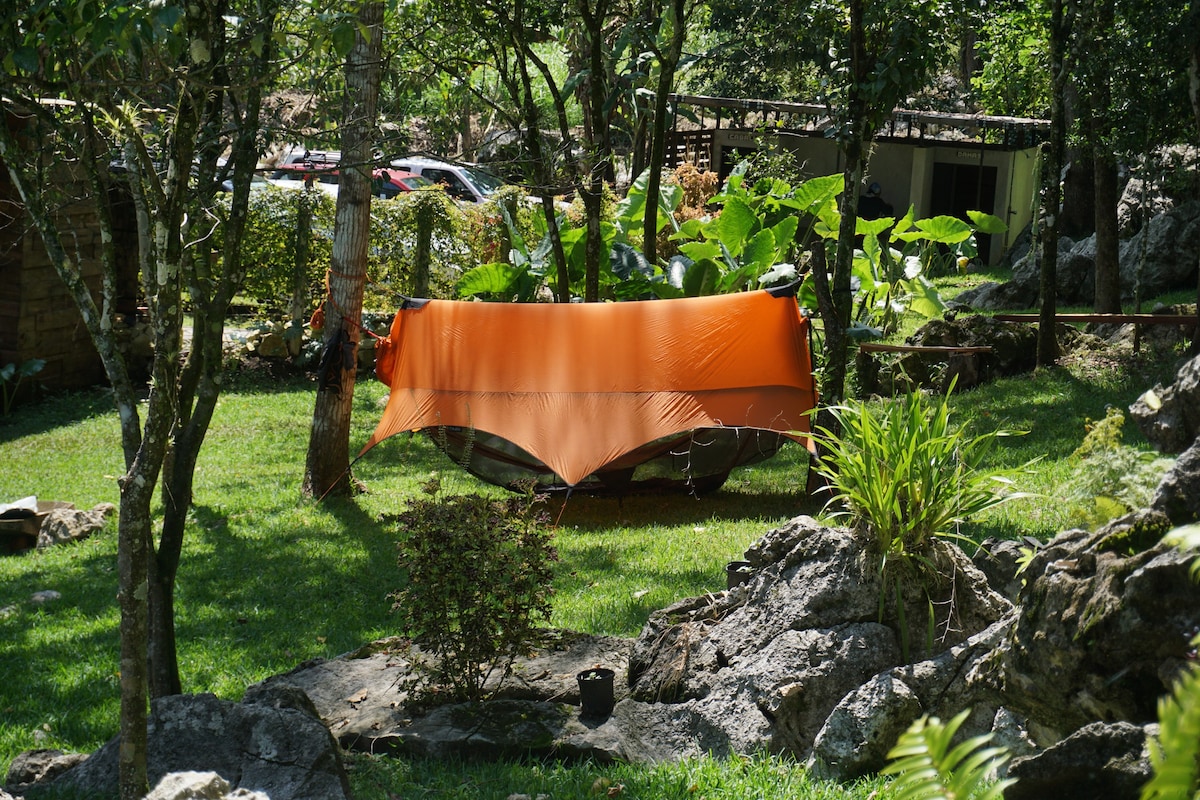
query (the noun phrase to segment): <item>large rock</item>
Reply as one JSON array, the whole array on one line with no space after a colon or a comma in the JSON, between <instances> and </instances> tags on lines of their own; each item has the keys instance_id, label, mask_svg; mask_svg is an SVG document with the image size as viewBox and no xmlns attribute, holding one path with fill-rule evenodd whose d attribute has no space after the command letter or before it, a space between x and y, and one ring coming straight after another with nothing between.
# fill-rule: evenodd
<instances>
[{"instance_id":1,"label":"large rock","mask_svg":"<svg viewBox=\"0 0 1200 800\"><path fill-rule=\"evenodd\" d=\"M1120 256L1121 283L1123 297L1132 298L1135 285L1140 281L1141 296L1152 296L1180 288L1195 288L1197 281L1197 265L1196 254L1200 249L1200 203L1193 199L1152 218L1147 226L1122 245Z\"/></svg>"},{"instance_id":2,"label":"large rock","mask_svg":"<svg viewBox=\"0 0 1200 800\"><path fill-rule=\"evenodd\" d=\"M1197 276L1196 252L1200 249L1200 202L1190 201L1166 208L1130 238L1121 240L1119 256L1120 280L1122 297L1131 301L1139 285L1142 296L1152 296L1176 289L1196 287ZM1038 300L1041 263L1040 254L1027 254L1013 261L1011 280L1001 284L988 283L962 293L955 299L979 310L996 310L1034 307ZM1076 242L1066 237L1059 238L1056 270L1056 297L1059 302L1076 305L1090 305L1094 298L1095 274L1095 236Z\"/></svg>"},{"instance_id":3,"label":"large rock","mask_svg":"<svg viewBox=\"0 0 1200 800\"><path fill-rule=\"evenodd\" d=\"M1120 722L1110 724L1097 722L1083 727L1061 742L1036 754L1015 758L1008 769L1008 776L1017 780L1004 791L1004 800L1043 800L1050 797L1059 800L1139 800L1141 788L1151 777L1151 767L1146 742L1158 726L1143 726Z\"/></svg>"},{"instance_id":4,"label":"large rock","mask_svg":"<svg viewBox=\"0 0 1200 800\"><path fill-rule=\"evenodd\" d=\"M184 772L169 774L163 777L144 800L271 800L266 794L233 787L227 781L215 772Z\"/></svg>"},{"instance_id":5,"label":"large rock","mask_svg":"<svg viewBox=\"0 0 1200 800\"><path fill-rule=\"evenodd\" d=\"M875 772L885 765L887 753L913 721L926 714L948 719L966 708L973 712L961 731L963 736L991 732L1003 703L998 651L1014 621L1016 614L1011 614L987 629L932 659L880 673L844 697L826 720L815 739L808 766L820 777L845 781Z\"/></svg>"},{"instance_id":6,"label":"large rock","mask_svg":"<svg viewBox=\"0 0 1200 800\"><path fill-rule=\"evenodd\" d=\"M471 706L465 703L458 712L415 707L407 690L419 653L399 639L381 640L337 659L309 661L284 674L248 688L244 702L254 701L265 693L296 692L311 700L316 714L321 718L343 747L370 752L385 750L430 753L454 748L454 721L470 715ZM553 630L530 654L514 661L512 672L502 683L490 682L487 687L498 700L523 702L542 728L553 731L566 725L558 711L534 707L539 703L574 706L580 702L576 673L601 664L624 676L633 640ZM471 745L478 745L479 757L506 750L530 752L532 739L519 726L491 724L489 736L473 739L455 752L470 755ZM621 681L614 689L617 701L629 693ZM516 739L504 741L497 732L507 729Z\"/></svg>"},{"instance_id":7,"label":"large rock","mask_svg":"<svg viewBox=\"0 0 1200 800\"><path fill-rule=\"evenodd\" d=\"M1140 725L1156 720L1158 698L1169 691L1173 679L1187 662L1192 632L1200 627L1200 588L1190 577L1189 568L1194 556L1159 542L1172 523L1162 515L1144 510L1119 519L1095 532L1065 531L1037 552L1026 573L1029 581L1021 594L1018 617L1002 655L1005 703L1029 720L1033 739L1041 746L1052 744L1095 721L1125 721Z\"/></svg>"},{"instance_id":8,"label":"large rock","mask_svg":"<svg viewBox=\"0 0 1200 800\"><path fill-rule=\"evenodd\" d=\"M101 503L89 510L79 510L71 508L60 508L49 511L43 519L40 525L37 542L37 548L42 549L67 542L83 540L104 527L109 516L115 512L115 506L111 503Z\"/></svg>"},{"instance_id":9,"label":"large rock","mask_svg":"<svg viewBox=\"0 0 1200 800\"><path fill-rule=\"evenodd\" d=\"M1130 413L1143 435L1162 452L1181 453L1200 437L1200 355L1182 364L1173 383L1165 388L1160 383L1146 392L1130 406Z\"/></svg>"},{"instance_id":10,"label":"large rock","mask_svg":"<svg viewBox=\"0 0 1200 800\"><path fill-rule=\"evenodd\" d=\"M684 601L652 615L631 656L629 676L633 699L648 703L725 703L734 708L748 700L764 720L761 747L805 757L829 715L846 694L886 669L943 652L999 620L1012 606L989 588L984 577L956 547L936 547L933 558L941 561L943 573L956 575L953 585L906 586L903 616L889 602L882 620L879 616L880 583L877 557L870 554L869 544L846 529L824 528L808 517L800 517L768 534L745 553L757 571L748 583L725 593ZM938 611L933 641L928 638L930 600Z\"/></svg>"},{"instance_id":11,"label":"large rock","mask_svg":"<svg viewBox=\"0 0 1200 800\"><path fill-rule=\"evenodd\" d=\"M1151 508L1163 514L1176 526L1200 522L1200 439L1197 439L1190 448L1178 457L1157 488L1151 502Z\"/></svg>"},{"instance_id":12,"label":"large rock","mask_svg":"<svg viewBox=\"0 0 1200 800\"><path fill-rule=\"evenodd\" d=\"M264 703L231 703L209 694L171 696L152 701L148 733L148 777L153 786L168 774L180 772L215 772L236 789L260 792L275 800L334 800L351 796L336 742L318 719L294 708L278 707ZM84 796L115 796L118 784L118 739L113 739L81 764L70 769L52 781L26 789L31 800L50 792L53 797L66 793Z\"/></svg>"},{"instance_id":13,"label":"large rock","mask_svg":"<svg viewBox=\"0 0 1200 800\"><path fill-rule=\"evenodd\" d=\"M860 353L856 361L861 393L890 395L909 390L915 386L933 388L944 394L953 379L958 390L968 389L993 378L1031 372L1036 365L1036 328L1027 324L999 321L988 315L971 314L951 320L931 320L920 327L907 341L908 345L946 347L991 347L991 353L910 352L894 358L881 358L869 353Z\"/></svg>"},{"instance_id":14,"label":"large rock","mask_svg":"<svg viewBox=\"0 0 1200 800\"><path fill-rule=\"evenodd\" d=\"M87 754L79 753L67 753L54 749L37 749L18 754L11 763L5 779L5 787L19 794L25 791L28 787L51 781L87 759Z\"/></svg>"}]
</instances>

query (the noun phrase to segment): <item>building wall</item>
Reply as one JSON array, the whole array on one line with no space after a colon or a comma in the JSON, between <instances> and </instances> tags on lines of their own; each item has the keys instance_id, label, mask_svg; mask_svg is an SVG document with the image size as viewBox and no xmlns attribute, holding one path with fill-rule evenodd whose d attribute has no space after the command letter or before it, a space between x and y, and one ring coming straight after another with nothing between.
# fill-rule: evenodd
<instances>
[{"instance_id":1,"label":"building wall","mask_svg":"<svg viewBox=\"0 0 1200 800\"><path fill-rule=\"evenodd\" d=\"M106 382L105 371L73 298L51 262L43 243L19 201L6 170L0 164L0 366L39 358L47 363L31 381L49 389L76 389ZM99 298L102 278L99 263L101 233L91 201L66 204L54 218L70 258L78 262L81 273L94 298ZM136 293L136 267L130 259L131 254L126 248L119 282L127 291ZM66 194L79 193L80 184L72 175L58 174L58 184Z\"/></svg>"},{"instance_id":2,"label":"building wall","mask_svg":"<svg viewBox=\"0 0 1200 800\"><path fill-rule=\"evenodd\" d=\"M912 205L917 218L929 217L955 207L954 215L960 215L968 208L988 211L1006 222L1009 230L1003 235L992 237L981 257L988 265L997 263L1033 217L1033 206L1037 189L1037 148L1010 150L968 142L958 143L924 139L882 139L875 142L863 184L864 188L874 182L881 184L883 198L893 206L897 216L902 216ZM775 138L778 146L788 148L800 158L808 177L842 173L843 167L836 142L819 136L784 133ZM756 148L762 136L755 130L723 129L713 132L714 162L724 165L725 171L738 152L749 152ZM970 195L970 178L986 174L991 191L978 204L973 197L949 198L946 188L946 178L965 177L969 185L958 187Z\"/></svg>"}]
</instances>

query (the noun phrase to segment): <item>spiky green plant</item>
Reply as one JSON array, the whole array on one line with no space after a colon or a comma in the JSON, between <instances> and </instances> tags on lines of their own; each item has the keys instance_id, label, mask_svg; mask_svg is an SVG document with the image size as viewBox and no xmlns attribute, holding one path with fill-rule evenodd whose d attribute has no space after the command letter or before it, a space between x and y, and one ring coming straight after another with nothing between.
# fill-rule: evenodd
<instances>
[{"instance_id":1,"label":"spiky green plant","mask_svg":"<svg viewBox=\"0 0 1200 800\"><path fill-rule=\"evenodd\" d=\"M895 800L999 800L1007 786L1015 783L1014 778L994 781L992 777L998 768L1008 761L1009 755L1004 748L988 746L992 735L986 734L968 739L952 747L953 738L970 713L966 709L945 724L936 717L923 716L913 723L887 755L891 761L880 774L896 776L888 795Z\"/></svg>"},{"instance_id":2,"label":"spiky green plant","mask_svg":"<svg viewBox=\"0 0 1200 800\"><path fill-rule=\"evenodd\" d=\"M829 504L842 507L834 513L848 516L852 527L870 531L884 559L923 554L934 537L956 537L955 527L966 518L1026 494L1008 492L1014 470L984 471L982 467L999 438L1013 433L997 429L976 436L950 424L949 398L954 383L946 393L931 402L920 390L908 393L903 399L881 405L853 401L829 409L836 423L829 428L819 426L815 436L825 452L817 467L833 489Z\"/></svg>"},{"instance_id":3,"label":"spiky green plant","mask_svg":"<svg viewBox=\"0 0 1200 800\"><path fill-rule=\"evenodd\" d=\"M1030 464L1014 469L987 471L982 468L998 439L1011 433L997 429L976 436L950 424L949 397L954 387L953 381L946 394L931 401L920 391L909 392L903 399L878 404L853 401L829 409L834 422L831 426L817 426L814 436L824 452L816 468L827 480L832 494L825 509L834 508L833 515L847 517L851 528L870 537L873 551L878 557L881 585L879 611L882 620L889 598L895 598L903 656L909 657L908 626L905 617L903 586L912 579L925 588L938 579L938 561L931 546L936 538L963 539L956 527L969 517L1026 494L1009 491L1011 476L1027 469ZM929 601L928 645L932 645L935 606Z\"/></svg>"}]
</instances>

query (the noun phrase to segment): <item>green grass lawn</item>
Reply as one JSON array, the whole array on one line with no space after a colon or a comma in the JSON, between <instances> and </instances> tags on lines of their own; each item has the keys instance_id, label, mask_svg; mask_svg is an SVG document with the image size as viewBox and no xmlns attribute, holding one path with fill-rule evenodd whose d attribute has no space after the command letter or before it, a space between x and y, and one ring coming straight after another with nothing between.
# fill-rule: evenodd
<instances>
[{"instance_id":1,"label":"green grass lawn","mask_svg":"<svg viewBox=\"0 0 1200 800\"><path fill-rule=\"evenodd\" d=\"M298 495L314 399L314 384L305 378L263 380L242 376L232 381L221 400L197 469L194 504L177 581L177 626L184 689L238 700L248 685L315 657L333 657L395 632L387 594L398 588L394 533L378 518L399 510L433 472L440 474L444 493L499 492L461 472L421 437L398 436L374 448L354 469L369 492L355 499L314 503ZM724 565L770 528L797 514L819 514L821 504L804 494L808 454L794 446L774 459L736 473L722 490L711 494L602 498L575 497L552 508L560 556L552 625L597 633L635 636L651 611L678 599L724 588ZM115 523L84 543L0 560L0 769L22 750L43 747L90 751L117 732L118 701ZM955 419L979 430L1001 427L1029 432L1007 440L995 456L1000 467L1043 456L1020 488L1041 497L1012 503L969 524L963 532L972 536L1052 535L1068 522L1061 494L1088 419L1101 419L1108 404L1124 408L1146 388L1174 374L1174 360L1127 357L1068 361L1065 366L988 385L954 398ZM419 797L505 798L513 792L580 798L605 781L626 787L622 797L866 798L879 782L844 787L810 781L798 765L768 757L721 762L702 760L654 768L512 763L492 765L436 764L357 756L349 761L358 798ZM0 502L31 495L84 507L117 500L116 476L122 471L117 420L106 392L96 391L51 398L0 420ZM384 386L365 378L355 393L352 450L366 440L379 417ZM29 598L41 589L58 591L62 599L38 607ZM1130 424L1127 439L1136 445L1139 436Z\"/></svg>"}]
</instances>

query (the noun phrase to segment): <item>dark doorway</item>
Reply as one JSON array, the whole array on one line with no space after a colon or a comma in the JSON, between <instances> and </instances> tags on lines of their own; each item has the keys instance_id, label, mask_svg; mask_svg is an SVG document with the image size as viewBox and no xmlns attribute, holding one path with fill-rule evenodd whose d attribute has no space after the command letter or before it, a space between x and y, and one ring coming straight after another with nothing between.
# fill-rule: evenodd
<instances>
[{"instance_id":1,"label":"dark doorway","mask_svg":"<svg viewBox=\"0 0 1200 800\"><path fill-rule=\"evenodd\" d=\"M971 209L995 215L995 202L998 173L998 168L968 164L934 163L933 168L930 216L949 215L968 221L967 211ZM990 262L991 236L987 234L978 234L977 243L981 260L985 263Z\"/></svg>"}]
</instances>

